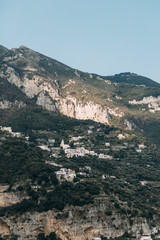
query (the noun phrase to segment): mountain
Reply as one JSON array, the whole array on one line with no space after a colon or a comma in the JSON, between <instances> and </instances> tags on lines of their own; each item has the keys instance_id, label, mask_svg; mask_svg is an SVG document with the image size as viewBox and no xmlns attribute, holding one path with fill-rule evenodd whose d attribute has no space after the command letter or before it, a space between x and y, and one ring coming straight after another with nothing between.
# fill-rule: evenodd
<instances>
[{"instance_id":1,"label":"mountain","mask_svg":"<svg viewBox=\"0 0 160 240\"><path fill-rule=\"evenodd\" d=\"M149 87L158 87L159 89L160 85L160 84L148 78L141 76L138 75L133 73L127 72L126 73L122 73L114 75L115 76L109 76L105 78L108 79L113 82L120 83L126 83L138 85L143 85Z\"/></svg>"},{"instance_id":2,"label":"mountain","mask_svg":"<svg viewBox=\"0 0 160 240\"><path fill-rule=\"evenodd\" d=\"M59 240L91 240L98 237L102 240L111 239L139 239L146 234L155 238L159 236L160 223L160 190L159 186L160 180L160 151L159 147L160 133L160 85L152 80L133 73L122 73L111 76L101 76L91 73L85 73L47 57L24 46L9 50L0 45L0 239Z\"/></svg>"},{"instance_id":3,"label":"mountain","mask_svg":"<svg viewBox=\"0 0 160 240\"><path fill-rule=\"evenodd\" d=\"M19 89L25 97L27 97L35 103L50 111L57 112L76 119L90 119L95 121L128 129L137 129L138 131L143 130L147 137L152 138L153 142L158 143L160 139L159 135L160 101L160 84L155 82L150 79L131 73L123 73L105 77L94 74L86 73L71 68L59 62L34 51L24 46L14 49L8 50L1 46L1 58L3 55L0 66L0 81L6 84L10 83ZM4 98L6 97L1 95L1 100L9 100Z\"/></svg>"}]
</instances>

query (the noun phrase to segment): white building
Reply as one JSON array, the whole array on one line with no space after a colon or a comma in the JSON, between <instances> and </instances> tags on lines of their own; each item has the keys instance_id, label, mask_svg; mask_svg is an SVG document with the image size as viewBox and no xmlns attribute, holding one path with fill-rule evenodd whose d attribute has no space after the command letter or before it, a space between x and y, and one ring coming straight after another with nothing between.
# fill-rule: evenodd
<instances>
[{"instance_id":1,"label":"white building","mask_svg":"<svg viewBox=\"0 0 160 240\"><path fill-rule=\"evenodd\" d=\"M106 147L110 147L110 143L108 142L106 142L105 145Z\"/></svg>"},{"instance_id":2,"label":"white building","mask_svg":"<svg viewBox=\"0 0 160 240\"><path fill-rule=\"evenodd\" d=\"M141 149L137 149L136 152L141 153L143 151Z\"/></svg>"},{"instance_id":3,"label":"white building","mask_svg":"<svg viewBox=\"0 0 160 240\"><path fill-rule=\"evenodd\" d=\"M25 136L25 138L28 142L29 140L29 136Z\"/></svg>"},{"instance_id":4,"label":"white building","mask_svg":"<svg viewBox=\"0 0 160 240\"><path fill-rule=\"evenodd\" d=\"M21 133L17 132L12 132L11 134L15 137L21 137L22 136Z\"/></svg>"},{"instance_id":5,"label":"white building","mask_svg":"<svg viewBox=\"0 0 160 240\"><path fill-rule=\"evenodd\" d=\"M144 186L148 184L148 182L146 181L140 181L141 185Z\"/></svg>"},{"instance_id":6,"label":"white building","mask_svg":"<svg viewBox=\"0 0 160 240\"><path fill-rule=\"evenodd\" d=\"M48 147L49 146L42 145L38 147L42 149L42 150L51 151Z\"/></svg>"},{"instance_id":7,"label":"white building","mask_svg":"<svg viewBox=\"0 0 160 240\"><path fill-rule=\"evenodd\" d=\"M145 149L147 147L143 144L140 144L138 145L139 149Z\"/></svg>"},{"instance_id":8,"label":"white building","mask_svg":"<svg viewBox=\"0 0 160 240\"><path fill-rule=\"evenodd\" d=\"M61 167L60 171L57 171L55 172L58 179L60 180L64 179L68 181L73 181L74 177L76 177L75 171L70 169L62 168Z\"/></svg>"},{"instance_id":9,"label":"white building","mask_svg":"<svg viewBox=\"0 0 160 240\"><path fill-rule=\"evenodd\" d=\"M88 134L92 134L94 132L92 130L88 130Z\"/></svg>"},{"instance_id":10,"label":"white building","mask_svg":"<svg viewBox=\"0 0 160 240\"><path fill-rule=\"evenodd\" d=\"M72 137L70 141L70 142L73 141L79 141L81 139L86 138L83 136L79 136L77 137Z\"/></svg>"},{"instance_id":11,"label":"white building","mask_svg":"<svg viewBox=\"0 0 160 240\"><path fill-rule=\"evenodd\" d=\"M108 159L112 159L113 157L109 155L104 155L102 152L100 155L99 153L99 158Z\"/></svg>"},{"instance_id":12,"label":"white building","mask_svg":"<svg viewBox=\"0 0 160 240\"><path fill-rule=\"evenodd\" d=\"M121 134L117 134L119 135L117 136L119 140L125 139L125 135Z\"/></svg>"},{"instance_id":13,"label":"white building","mask_svg":"<svg viewBox=\"0 0 160 240\"><path fill-rule=\"evenodd\" d=\"M0 126L0 130L10 132L8 133L12 133L12 128L10 127L4 127Z\"/></svg>"},{"instance_id":14,"label":"white building","mask_svg":"<svg viewBox=\"0 0 160 240\"><path fill-rule=\"evenodd\" d=\"M152 239L150 235L144 235L146 236L141 236L140 240L152 240Z\"/></svg>"}]
</instances>

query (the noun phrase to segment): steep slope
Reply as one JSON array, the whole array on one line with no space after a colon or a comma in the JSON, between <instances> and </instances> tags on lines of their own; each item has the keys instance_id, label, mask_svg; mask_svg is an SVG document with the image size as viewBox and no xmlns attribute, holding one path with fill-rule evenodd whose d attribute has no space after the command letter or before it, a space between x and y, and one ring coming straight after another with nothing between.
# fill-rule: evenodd
<instances>
[{"instance_id":1,"label":"steep slope","mask_svg":"<svg viewBox=\"0 0 160 240\"><path fill-rule=\"evenodd\" d=\"M17 49L7 50L1 46L2 58L0 65L0 211L0 238L7 240L41 240L56 240L90 240L99 236L103 240L120 237L127 240L135 237L139 240L142 235L152 235L158 237L160 226L160 190L159 186L160 180L160 148L152 143L159 142L160 117L159 106L160 87L153 81L137 75L128 73L120 74L121 81L111 77L104 77L78 71L23 46Z\"/></svg>"},{"instance_id":2,"label":"steep slope","mask_svg":"<svg viewBox=\"0 0 160 240\"><path fill-rule=\"evenodd\" d=\"M2 59L5 55L5 53L6 55L9 50L1 45L0 46L0 60L2 60Z\"/></svg>"},{"instance_id":3,"label":"steep slope","mask_svg":"<svg viewBox=\"0 0 160 240\"><path fill-rule=\"evenodd\" d=\"M149 128L153 135L157 133L153 127L153 122L159 123L160 115L160 102L159 98L160 94L160 84L157 83L147 78L129 73L125 73L113 76L104 77L93 74L85 73L75 69L73 69L57 61L36 52L22 45L20 48L7 50L1 46L3 58L0 64L0 74L1 78L16 86L29 98L37 104L50 111L58 112L70 117L80 119L90 119L99 122L132 130L139 129L145 130L142 123L144 119L148 120ZM159 141L158 134L156 138L156 143Z\"/></svg>"},{"instance_id":4,"label":"steep slope","mask_svg":"<svg viewBox=\"0 0 160 240\"><path fill-rule=\"evenodd\" d=\"M139 239L142 234L157 234L159 227L159 203L160 191L159 187L160 175L159 159L160 153L158 148L148 142L143 138L133 133L91 121L81 121L60 116L42 109L42 108L31 105L29 109L25 109L26 107L19 109L8 124L12 124L15 130L11 132L9 128L1 128L0 133L0 154L1 158L0 165L0 234L4 237L1 239L16 239L20 240L27 239L31 240L50 239L46 237L55 232L60 239L64 240L68 239L73 240L91 240L95 237L103 235L102 239L119 237L123 235L123 239L135 237ZM81 149L78 156L69 157L64 150L60 149L60 143L63 137L65 142L72 146L67 151L77 151ZM75 179L63 178L59 178L58 174L62 171L62 167L71 171L75 171L76 175ZM85 155L80 155L85 149ZM20 131L18 134L14 131Z\"/></svg>"}]
</instances>

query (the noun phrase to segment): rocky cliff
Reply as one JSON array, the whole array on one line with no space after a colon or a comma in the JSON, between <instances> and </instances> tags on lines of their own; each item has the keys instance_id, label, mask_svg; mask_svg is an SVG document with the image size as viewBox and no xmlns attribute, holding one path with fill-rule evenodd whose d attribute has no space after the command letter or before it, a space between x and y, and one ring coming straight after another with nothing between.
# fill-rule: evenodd
<instances>
[{"instance_id":1,"label":"rocky cliff","mask_svg":"<svg viewBox=\"0 0 160 240\"><path fill-rule=\"evenodd\" d=\"M126 116L131 112L128 108L128 101L124 100L126 99L125 85L107 80L106 77L102 77L85 73L72 69L67 66L33 51L31 49L21 46L21 48L4 51L3 50L0 73L0 77L5 79L16 86L31 99L33 99L37 104L50 111L57 111L67 116L79 119L88 119L107 124L112 124L117 122L123 122L122 118ZM129 104L133 106L137 104L144 104L144 101L137 101L136 98L133 102L131 96L135 96L135 91L140 93L145 90L146 86L142 85L132 85L133 93L131 91ZM149 111L152 112L159 111L158 98L149 104ZM127 79L133 75L127 75ZM132 76L136 79L136 74ZM128 82L127 85L130 89Z\"/></svg>"},{"instance_id":2,"label":"rocky cliff","mask_svg":"<svg viewBox=\"0 0 160 240\"><path fill-rule=\"evenodd\" d=\"M22 79L18 76L13 68L8 67L2 72L1 76L3 77L5 76L9 82L15 85L19 88L30 98L36 97L36 103L50 111L58 111L63 114L69 117L86 120L86 119L90 119L99 122L109 124L111 115L115 116L119 118L125 114L118 109L119 108L112 109L106 106L102 106L93 102L94 101L89 101L84 104L81 100L77 100L76 98L69 95L65 97L63 97L58 93L58 89L56 85L50 83L41 77L33 76L32 80L27 78L26 76Z\"/></svg>"},{"instance_id":3,"label":"rocky cliff","mask_svg":"<svg viewBox=\"0 0 160 240\"><path fill-rule=\"evenodd\" d=\"M0 233L2 236L9 235L14 235L18 236L18 240L36 240L39 233L43 233L48 236L51 232L55 232L57 236L64 240L68 239L73 240L92 240L93 237L103 236L108 238L112 237L113 238L121 236L126 232L139 239L141 235L149 235L157 233L160 227L159 222L155 219L148 222L145 218L139 217L133 217L132 219L127 216L123 214L118 213L118 210L114 209L112 205L110 205L108 199L104 197L98 197L92 205L87 205L83 207L66 206L62 212L54 209L49 211L40 213L36 212L28 212L24 214L11 216L1 217L0 222ZM2 193L1 196L1 206L11 204L10 200L11 196L9 193L7 198L5 192L3 198L5 198L4 203L2 200ZM112 208L112 212L111 216L106 214L107 210L111 210ZM15 197L12 193L12 200L15 201Z\"/></svg>"}]
</instances>

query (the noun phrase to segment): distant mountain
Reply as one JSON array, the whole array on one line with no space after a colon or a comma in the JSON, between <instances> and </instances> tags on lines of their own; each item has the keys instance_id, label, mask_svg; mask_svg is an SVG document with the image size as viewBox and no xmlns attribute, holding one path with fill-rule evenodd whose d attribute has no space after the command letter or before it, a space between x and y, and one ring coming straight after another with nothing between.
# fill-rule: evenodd
<instances>
[{"instance_id":1,"label":"distant mountain","mask_svg":"<svg viewBox=\"0 0 160 240\"><path fill-rule=\"evenodd\" d=\"M126 72L124 73L117 74L113 76L109 76L105 77L107 79L113 82L114 82L121 83L119 82L133 84L142 85L150 87L160 87L160 84L146 77L141 76L134 73Z\"/></svg>"}]
</instances>

